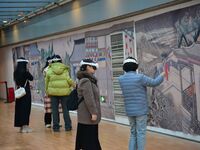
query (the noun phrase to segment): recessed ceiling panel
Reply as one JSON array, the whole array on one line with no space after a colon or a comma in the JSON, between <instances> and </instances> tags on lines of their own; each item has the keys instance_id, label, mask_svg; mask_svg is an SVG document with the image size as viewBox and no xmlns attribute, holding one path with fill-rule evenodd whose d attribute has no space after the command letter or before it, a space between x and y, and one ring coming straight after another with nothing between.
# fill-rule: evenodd
<instances>
[{"instance_id":1,"label":"recessed ceiling panel","mask_svg":"<svg viewBox=\"0 0 200 150\"><path fill-rule=\"evenodd\" d=\"M1 28L16 20L18 20L21 18L25 17L31 13L33 13L39 10L43 9L48 6L52 4L56 4L60 2L67 1L71 1L69 0L0 0L0 28Z\"/></svg>"}]
</instances>

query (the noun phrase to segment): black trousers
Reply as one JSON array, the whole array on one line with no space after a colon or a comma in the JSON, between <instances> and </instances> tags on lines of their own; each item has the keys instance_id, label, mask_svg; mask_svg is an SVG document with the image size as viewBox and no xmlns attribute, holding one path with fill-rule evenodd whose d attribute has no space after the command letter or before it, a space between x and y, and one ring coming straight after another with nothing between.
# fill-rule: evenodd
<instances>
[{"instance_id":1,"label":"black trousers","mask_svg":"<svg viewBox=\"0 0 200 150\"><path fill-rule=\"evenodd\" d=\"M24 125L29 125L30 114L31 112L31 93L28 91L27 90L27 94L21 98L16 100L15 105L15 111L14 126L17 127L22 127Z\"/></svg>"},{"instance_id":2,"label":"black trousers","mask_svg":"<svg viewBox=\"0 0 200 150\"><path fill-rule=\"evenodd\" d=\"M76 143L75 150L81 150L79 149L88 150L101 150L100 141L99 143L98 134L98 124L96 125L90 125L82 124L78 123L76 139Z\"/></svg>"},{"instance_id":3,"label":"black trousers","mask_svg":"<svg viewBox=\"0 0 200 150\"><path fill-rule=\"evenodd\" d=\"M51 124L52 120L52 114L50 113L45 113L44 118L45 125L50 124Z\"/></svg>"}]
</instances>

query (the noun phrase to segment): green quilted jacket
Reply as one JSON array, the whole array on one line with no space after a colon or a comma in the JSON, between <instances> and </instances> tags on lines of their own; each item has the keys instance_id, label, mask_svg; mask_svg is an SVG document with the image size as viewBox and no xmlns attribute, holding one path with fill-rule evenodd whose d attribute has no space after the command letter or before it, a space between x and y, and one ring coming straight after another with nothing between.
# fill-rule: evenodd
<instances>
[{"instance_id":1,"label":"green quilted jacket","mask_svg":"<svg viewBox=\"0 0 200 150\"><path fill-rule=\"evenodd\" d=\"M54 63L50 64L48 69L46 73L45 80L45 90L47 94L47 95L52 96L65 96L69 95L72 89L73 84L74 86L74 81L70 78L69 73L69 67L64 64L57 62L58 63Z\"/></svg>"}]
</instances>

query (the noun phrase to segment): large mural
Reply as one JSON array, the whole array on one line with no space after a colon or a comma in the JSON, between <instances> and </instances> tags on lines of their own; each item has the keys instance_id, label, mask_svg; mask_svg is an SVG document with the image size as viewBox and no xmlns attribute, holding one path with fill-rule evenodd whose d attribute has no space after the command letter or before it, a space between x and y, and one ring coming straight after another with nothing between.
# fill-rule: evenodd
<instances>
[{"instance_id":1,"label":"large mural","mask_svg":"<svg viewBox=\"0 0 200 150\"><path fill-rule=\"evenodd\" d=\"M34 43L13 48L13 58L15 63L17 58L23 56L29 60L29 71L34 75L34 80L31 84L32 88L32 101L35 103L43 104L43 98L45 94L44 87L43 67L44 67L46 62L46 58L55 54L59 54L62 58L63 62L71 67L70 73L71 77L76 81L76 73L79 69L79 65L80 61L84 58L91 58L99 63L99 68L96 73L98 80L98 84L100 91L100 97L102 112L103 117L111 119L115 119L115 113L120 111L120 109L123 109L123 104L118 107L115 107L113 89L112 55L111 40L111 34L116 34L123 35L123 39L119 41L120 43L124 42L125 43L121 49L122 53L123 54L125 48L126 55L133 54L133 37L132 39L133 31L133 22L121 23L123 24L110 25L109 27L91 31L86 32L81 34L77 34L47 41L42 41ZM124 58L123 55L119 57L122 57L121 62ZM121 71L123 69L120 67Z\"/></svg>"},{"instance_id":2,"label":"large mural","mask_svg":"<svg viewBox=\"0 0 200 150\"><path fill-rule=\"evenodd\" d=\"M152 77L155 77L164 70L166 74L165 82L156 88L149 88L148 91L150 95L150 116L149 125L152 126L176 131L180 131L186 133L200 135L200 35L200 5L194 6L155 16L147 19L136 22L137 51L140 71Z\"/></svg>"}]
</instances>

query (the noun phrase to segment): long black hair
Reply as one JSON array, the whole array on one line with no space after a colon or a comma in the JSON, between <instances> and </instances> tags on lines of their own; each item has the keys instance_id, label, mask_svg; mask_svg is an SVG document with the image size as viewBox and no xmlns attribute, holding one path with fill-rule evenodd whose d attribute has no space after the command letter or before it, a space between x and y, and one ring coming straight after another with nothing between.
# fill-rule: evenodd
<instances>
[{"instance_id":1,"label":"long black hair","mask_svg":"<svg viewBox=\"0 0 200 150\"><path fill-rule=\"evenodd\" d=\"M46 58L46 62L45 65L42 70L43 71L49 64L49 60L51 60L53 58L49 56Z\"/></svg>"},{"instance_id":2,"label":"long black hair","mask_svg":"<svg viewBox=\"0 0 200 150\"><path fill-rule=\"evenodd\" d=\"M16 82L17 79L22 78L27 71L27 63L29 62L23 61L21 62L17 62L17 64L16 68L14 72L14 79ZM18 59L25 60L25 58L23 57L21 57Z\"/></svg>"},{"instance_id":3,"label":"long black hair","mask_svg":"<svg viewBox=\"0 0 200 150\"><path fill-rule=\"evenodd\" d=\"M123 70L126 72L132 71L136 71L138 68L138 64L133 62L127 62L123 64ZM136 59L132 57L128 57L127 59L131 59L136 61L137 63L137 60Z\"/></svg>"}]
</instances>

